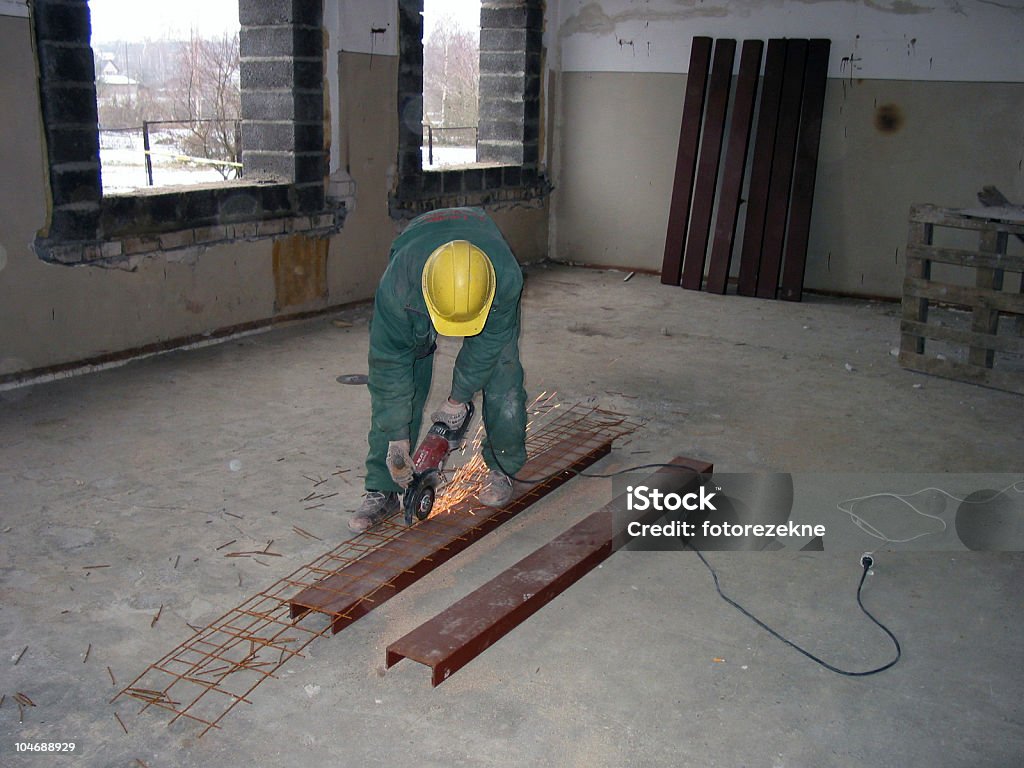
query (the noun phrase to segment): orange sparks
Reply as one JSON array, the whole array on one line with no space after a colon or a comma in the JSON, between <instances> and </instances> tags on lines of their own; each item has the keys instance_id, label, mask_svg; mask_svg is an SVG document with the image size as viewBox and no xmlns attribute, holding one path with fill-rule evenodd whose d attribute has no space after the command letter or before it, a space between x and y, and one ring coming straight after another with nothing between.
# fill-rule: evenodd
<instances>
[{"instance_id":1,"label":"orange sparks","mask_svg":"<svg viewBox=\"0 0 1024 768\"><path fill-rule=\"evenodd\" d=\"M430 518L445 514L464 501L477 495L489 471L480 450L484 435L484 427L479 425L472 440L467 440L461 451L462 456L470 455L469 460L451 472L450 477L440 489ZM554 402L557 393L544 391L526 406L528 417L526 429L529 434L538 420L542 420L552 411L560 407L560 403Z\"/></svg>"}]
</instances>

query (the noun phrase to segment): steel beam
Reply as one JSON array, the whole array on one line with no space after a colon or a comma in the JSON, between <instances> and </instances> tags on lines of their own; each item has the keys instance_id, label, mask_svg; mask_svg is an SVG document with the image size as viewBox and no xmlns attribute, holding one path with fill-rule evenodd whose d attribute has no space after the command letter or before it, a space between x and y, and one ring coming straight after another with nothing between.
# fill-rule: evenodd
<instances>
[{"instance_id":1,"label":"steel beam","mask_svg":"<svg viewBox=\"0 0 1024 768\"><path fill-rule=\"evenodd\" d=\"M502 509L483 508L474 497L454 505L448 512L417 523L399 536L301 591L290 600L290 612L293 619L312 611L332 616L332 629L336 633L394 596L551 491L573 478L575 474L609 453L614 438L602 434L584 432L564 439L529 460L517 475L533 483L517 483L512 501Z\"/></svg>"},{"instance_id":2,"label":"steel beam","mask_svg":"<svg viewBox=\"0 0 1024 768\"><path fill-rule=\"evenodd\" d=\"M444 611L388 646L385 665L390 668L405 657L431 667L433 687L438 685L574 583L629 540L625 527L630 519L626 510L627 494L623 494ZM661 468L646 479L647 486L666 492L681 493L699 486L702 478L711 474L713 465L696 460L678 457L669 462L674 466ZM662 512L647 515L656 519Z\"/></svg>"},{"instance_id":3,"label":"steel beam","mask_svg":"<svg viewBox=\"0 0 1024 768\"><path fill-rule=\"evenodd\" d=\"M707 105L705 114L689 228L683 259L681 287L692 290L700 290L704 275L705 260L717 185L723 137L732 79L732 74L736 43L735 39L718 39L715 43L712 69L708 88Z\"/></svg>"},{"instance_id":4,"label":"steel beam","mask_svg":"<svg viewBox=\"0 0 1024 768\"><path fill-rule=\"evenodd\" d=\"M691 53L687 76L671 198L661 277L661 283L669 285L679 285L681 275L683 251L686 240L697 160L709 67L712 48L712 37L693 37L691 45Z\"/></svg>"}]
</instances>

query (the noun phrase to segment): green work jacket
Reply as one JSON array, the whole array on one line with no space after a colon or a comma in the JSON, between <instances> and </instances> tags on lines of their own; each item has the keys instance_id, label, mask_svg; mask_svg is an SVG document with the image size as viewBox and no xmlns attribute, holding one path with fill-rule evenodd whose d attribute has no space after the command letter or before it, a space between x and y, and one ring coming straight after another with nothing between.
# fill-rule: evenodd
<instances>
[{"instance_id":1,"label":"green work jacket","mask_svg":"<svg viewBox=\"0 0 1024 768\"><path fill-rule=\"evenodd\" d=\"M487 254L495 269L496 291L484 328L479 334L465 338L454 367L451 397L460 402L468 402L487 382L503 348L517 336L519 318L519 302L523 284L522 271L499 229L481 208L452 208L433 211L416 217L392 243L388 266L376 291L373 317L370 328L369 371L373 426L385 435L389 441L409 439L414 389L413 362L432 353L437 335L429 316L423 295L421 277L426 260L436 248L452 240L467 240Z\"/></svg>"}]
</instances>

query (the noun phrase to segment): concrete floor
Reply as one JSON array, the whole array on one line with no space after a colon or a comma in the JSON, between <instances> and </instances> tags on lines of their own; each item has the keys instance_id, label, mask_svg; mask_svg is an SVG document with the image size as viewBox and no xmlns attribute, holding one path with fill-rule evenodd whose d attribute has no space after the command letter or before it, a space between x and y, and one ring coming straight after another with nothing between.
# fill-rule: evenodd
<instances>
[{"instance_id":1,"label":"concrete floor","mask_svg":"<svg viewBox=\"0 0 1024 768\"><path fill-rule=\"evenodd\" d=\"M691 552L620 552L437 689L430 689L427 669L408 661L384 673L385 646L610 499L611 480L576 479L336 637L319 640L225 719L223 730L197 739L197 729L108 701L114 691L107 666L122 685L191 634L184 622L206 623L345 537L344 510L358 502L358 487L332 472L339 466L360 474L368 421L368 392L334 381L339 374L365 372L367 306L342 314L350 328L321 319L197 350L172 353L99 373L0 394L0 669L0 764L53 765L53 756L15 753L16 741L76 741L80 766L292 766L297 765L558 766L1017 766L1024 754L1022 555L924 551L880 553L864 600L903 642L904 659L889 672L865 679L836 677L779 643L719 599L704 568ZM531 393L554 388L564 402L588 400L651 419L643 431L598 466L608 470L682 454L711 460L722 471L1019 473L1024 433L1021 397L902 371L890 351L898 342L898 306L809 296L802 305L712 296L663 287L653 277L555 267L529 270L524 305L523 357ZM726 590L780 630L842 666L862 669L888 659L889 641L858 612L853 594L860 572L856 540L836 553L713 553ZM261 547L270 538L283 557L266 566L216 550L231 539ZM326 489L340 493L327 508L305 510L306 477L330 477ZM436 371L443 384L457 346L444 344ZM20 690L36 702L20 725L13 695ZM323 544L291 533L295 524L325 539Z\"/></svg>"}]
</instances>

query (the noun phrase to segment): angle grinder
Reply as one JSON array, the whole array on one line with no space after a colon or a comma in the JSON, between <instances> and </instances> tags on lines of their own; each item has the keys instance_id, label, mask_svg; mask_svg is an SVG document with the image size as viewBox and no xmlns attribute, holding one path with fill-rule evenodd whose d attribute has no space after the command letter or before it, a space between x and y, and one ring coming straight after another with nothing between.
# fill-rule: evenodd
<instances>
[{"instance_id":1,"label":"angle grinder","mask_svg":"<svg viewBox=\"0 0 1024 768\"><path fill-rule=\"evenodd\" d=\"M406 525L411 525L414 513L418 520L423 520L428 517L433 507L437 492L442 480L441 475L447 457L462 446L474 413L474 406L471 400L467 405L467 413L460 427L453 429L442 422L434 422L413 456L413 478L403 496L403 506Z\"/></svg>"}]
</instances>

